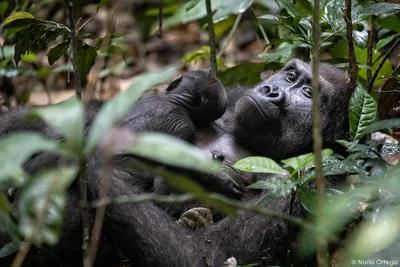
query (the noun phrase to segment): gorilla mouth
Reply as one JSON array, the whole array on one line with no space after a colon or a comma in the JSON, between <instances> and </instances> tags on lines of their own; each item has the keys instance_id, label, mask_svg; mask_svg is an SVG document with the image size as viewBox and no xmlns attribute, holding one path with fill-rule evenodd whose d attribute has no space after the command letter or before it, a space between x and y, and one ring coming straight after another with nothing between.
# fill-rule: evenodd
<instances>
[{"instance_id":1,"label":"gorilla mouth","mask_svg":"<svg viewBox=\"0 0 400 267\"><path fill-rule=\"evenodd\" d=\"M266 115L261 107L257 101L250 95L243 95L246 97L250 99L254 104L257 108L258 110L263 116L266 120L268 120L268 116L266 116Z\"/></svg>"}]
</instances>

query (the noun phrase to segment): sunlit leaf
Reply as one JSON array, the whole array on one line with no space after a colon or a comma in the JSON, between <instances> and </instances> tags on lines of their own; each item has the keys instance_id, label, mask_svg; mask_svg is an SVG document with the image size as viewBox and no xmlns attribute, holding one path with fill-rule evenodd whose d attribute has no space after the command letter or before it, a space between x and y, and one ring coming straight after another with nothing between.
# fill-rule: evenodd
<instances>
[{"instance_id":1,"label":"sunlit leaf","mask_svg":"<svg viewBox=\"0 0 400 267\"><path fill-rule=\"evenodd\" d=\"M287 172L286 170L279 166L280 165L273 160L268 158L262 157L252 156L254 157L248 157L240 160L233 165L233 167L243 171L249 172L262 173L271 173L286 174Z\"/></svg>"},{"instance_id":2,"label":"sunlit leaf","mask_svg":"<svg viewBox=\"0 0 400 267\"><path fill-rule=\"evenodd\" d=\"M52 126L56 129L66 138L66 142L67 148L77 154L81 151L83 146L84 117L84 110L82 102L78 101L78 100L74 98L67 101L62 102L58 104L34 109L30 114L32 115L41 117L45 122Z\"/></svg>"},{"instance_id":3,"label":"sunlit leaf","mask_svg":"<svg viewBox=\"0 0 400 267\"><path fill-rule=\"evenodd\" d=\"M210 156L200 149L182 140L172 136L160 133L143 133L137 135L135 144L128 149L130 153L165 164L190 169L202 171L210 171L219 169L220 163L213 160Z\"/></svg>"},{"instance_id":4,"label":"sunlit leaf","mask_svg":"<svg viewBox=\"0 0 400 267\"><path fill-rule=\"evenodd\" d=\"M214 22L218 22L227 18L228 18L229 15L234 14L238 14L242 13L248 9L252 4L255 0L222 0L221 3L213 17Z\"/></svg>"},{"instance_id":5,"label":"sunlit leaf","mask_svg":"<svg viewBox=\"0 0 400 267\"><path fill-rule=\"evenodd\" d=\"M0 184L6 183L10 185L20 186L25 180L25 174L21 165L34 154L39 152L48 151L58 151L58 144L55 142L47 139L37 133L29 132L17 133L0 138Z\"/></svg>"}]
</instances>

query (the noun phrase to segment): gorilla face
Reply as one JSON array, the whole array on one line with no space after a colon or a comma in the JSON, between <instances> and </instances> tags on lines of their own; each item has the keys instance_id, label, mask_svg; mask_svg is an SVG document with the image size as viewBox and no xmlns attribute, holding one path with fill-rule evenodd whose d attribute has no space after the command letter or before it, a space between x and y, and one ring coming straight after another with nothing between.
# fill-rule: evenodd
<instances>
[{"instance_id":1,"label":"gorilla face","mask_svg":"<svg viewBox=\"0 0 400 267\"><path fill-rule=\"evenodd\" d=\"M237 103L235 115L237 124L235 135L241 143L262 155L276 159L286 158L312 151L312 90L311 86L312 72L309 65L299 60L292 60L279 72L254 88L244 93ZM328 64L320 64L320 76L318 81L320 90L322 125L325 145L331 143L340 138L344 138L347 131L347 106L353 85L346 83L346 76L344 72Z\"/></svg>"}]
</instances>

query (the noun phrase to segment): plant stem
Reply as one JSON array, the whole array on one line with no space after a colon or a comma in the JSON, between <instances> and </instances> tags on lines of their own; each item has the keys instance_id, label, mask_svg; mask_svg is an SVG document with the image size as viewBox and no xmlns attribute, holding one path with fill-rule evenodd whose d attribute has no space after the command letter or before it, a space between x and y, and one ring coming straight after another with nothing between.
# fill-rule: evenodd
<instances>
[{"instance_id":1,"label":"plant stem","mask_svg":"<svg viewBox=\"0 0 400 267\"><path fill-rule=\"evenodd\" d=\"M358 73L357 63L355 54L353 40L352 35L353 31L352 29L351 4L351 0L345 0L345 10L342 9L343 14L346 24L346 36L348 47L349 58L350 72L351 78L354 83L358 82L357 81L357 77Z\"/></svg>"},{"instance_id":2,"label":"plant stem","mask_svg":"<svg viewBox=\"0 0 400 267\"><path fill-rule=\"evenodd\" d=\"M74 80L76 95L77 99L82 100L82 92L80 76L79 70L78 59L78 41L76 28L75 23L74 15L73 4L72 0L64 0L66 6L69 22L71 34L71 45L72 63L74 71Z\"/></svg>"},{"instance_id":3,"label":"plant stem","mask_svg":"<svg viewBox=\"0 0 400 267\"><path fill-rule=\"evenodd\" d=\"M320 100L318 82L319 73L320 37L320 25L319 20L320 4L320 0L314 0L313 19L313 41L312 74L312 98L313 106L312 110L313 130L313 146L315 157L315 166L316 184L318 196L317 211L317 216L321 215L326 195L325 190L325 181L323 176L322 161L322 149L323 147L321 125ZM317 264L321 267L329 266L328 255L329 257L327 242L326 238L322 237L317 237Z\"/></svg>"},{"instance_id":4,"label":"plant stem","mask_svg":"<svg viewBox=\"0 0 400 267\"><path fill-rule=\"evenodd\" d=\"M400 38L398 38L396 42L394 44L385 55L381 62L380 63L373 76L369 85L368 92L372 91L373 85L377 77L379 72L382 68L385 62L392 53L397 47L400 43Z\"/></svg>"},{"instance_id":5,"label":"plant stem","mask_svg":"<svg viewBox=\"0 0 400 267\"><path fill-rule=\"evenodd\" d=\"M210 56L211 70L214 75L216 75L217 71L216 52L215 36L213 19L212 8L210 0L205 0L207 13L208 24L209 40L210 52Z\"/></svg>"},{"instance_id":6,"label":"plant stem","mask_svg":"<svg viewBox=\"0 0 400 267\"><path fill-rule=\"evenodd\" d=\"M368 38L367 57L367 64L369 67L369 69L367 69L367 88L370 88L370 86L372 75L372 64L373 66L372 59L373 50L374 30L374 17L372 14L369 18L368 25Z\"/></svg>"}]
</instances>

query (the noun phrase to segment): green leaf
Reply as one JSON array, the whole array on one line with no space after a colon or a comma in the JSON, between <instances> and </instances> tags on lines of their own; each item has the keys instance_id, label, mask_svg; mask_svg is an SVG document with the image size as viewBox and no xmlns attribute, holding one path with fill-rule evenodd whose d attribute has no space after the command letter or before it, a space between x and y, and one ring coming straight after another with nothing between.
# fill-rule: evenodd
<instances>
[{"instance_id":1,"label":"green leaf","mask_svg":"<svg viewBox=\"0 0 400 267\"><path fill-rule=\"evenodd\" d=\"M44 151L51 151L58 152L58 144L55 142L47 139L38 133L30 132L26 132L24 133L17 133L5 136L0 139L0 184L6 183L10 185L19 186L25 182L25 175L22 164L34 154Z\"/></svg>"},{"instance_id":2,"label":"green leaf","mask_svg":"<svg viewBox=\"0 0 400 267\"><path fill-rule=\"evenodd\" d=\"M388 16L393 15L399 12L400 12L400 4L384 3L376 3L363 8L360 12L361 14L368 15L377 15L377 16L381 15Z\"/></svg>"},{"instance_id":3,"label":"green leaf","mask_svg":"<svg viewBox=\"0 0 400 267\"><path fill-rule=\"evenodd\" d=\"M84 119L84 110L82 102L78 101L78 100L74 98L67 101L62 102L58 104L33 109L30 115L38 116L42 118L45 122L52 126L60 132L66 139L66 146L69 150L78 155L82 149L83 145Z\"/></svg>"},{"instance_id":4,"label":"green leaf","mask_svg":"<svg viewBox=\"0 0 400 267\"><path fill-rule=\"evenodd\" d=\"M40 20L35 19L35 17L31 14L27 12L17 12L13 14L12 14L5 19L3 23L3 28L6 29L22 27L25 27L31 25L31 24L40 23Z\"/></svg>"},{"instance_id":5,"label":"green leaf","mask_svg":"<svg viewBox=\"0 0 400 267\"><path fill-rule=\"evenodd\" d=\"M196 62L200 60L206 60L206 61L210 60L210 51L209 46L204 46L200 48L184 56L183 62L186 64L192 62Z\"/></svg>"},{"instance_id":6,"label":"green leaf","mask_svg":"<svg viewBox=\"0 0 400 267\"><path fill-rule=\"evenodd\" d=\"M361 85L358 85L355 90L350 100L349 111L350 130L351 140L354 142L358 142L362 137L367 127L376 120L377 112L377 104L373 98L369 95Z\"/></svg>"},{"instance_id":7,"label":"green leaf","mask_svg":"<svg viewBox=\"0 0 400 267\"><path fill-rule=\"evenodd\" d=\"M376 45L376 50L379 50L383 48L394 40L394 39L399 37L399 34L394 34L390 35L390 36L379 40ZM400 19L399 22L400 24ZM399 26L400 28L400 25Z\"/></svg>"},{"instance_id":8,"label":"green leaf","mask_svg":"<svg viewBox=\"0 0 400 267\"><path fill-rule=\"evenodd\" d=\"M177 67L175 66L171 66L159 72L151 72L140 75L135 78L127 90L119 94L111 100L105 103L97 115L95 120L91 128L85 149L85 153L89 153L97 144L105 133L126 114L140 96L146 91L150 89L154 86L171 78L176 71Z\"/></svg>"},{"instance_id":9,"label":"green leaf","mask_svg":"<svg viewBox=\"0 0 400 267\"><path fill-rule=\"evenodd\" d=\"M388 17L377 18L377 23L382 27L398 33L400 33L400 17L390 16Z\"/></svg>"},{"instance_id":10,"label":"green leaf","mask_svg":"<svg viewBox=\"0 0 400 267\"><path fill-rule=\"evenodd\" d=\"M205 17L207 14L204 0L191 0L180 7L172 16L167 18L163 23L163 29L174 25L187 23L188 22L197 20ZM222 0L211 0L212 11L216 10L220 7Z\"/></svg>"},{"instance_id":11,"label":"green leaf","mask_svg":"<svg viewBox=\"0 0 400 267\"><path fill-rule=\"evenodd\" d=\"M268 20L279 21L279 18L273 15L269 14L264 14L266 15L259 16L258 19L263 19Z\"/></svg>"},{"instance_id":12,"label":"green leaf","mask_svg":"<svg viewBox=\"0 0 400 267\"><path fill-rule=\"evenodd\" d=\"M53 65L62 55L66 53L70 46L70 39L68 39L64 42L59 44L55 47L51 49L50 50L48 54L48 61L50 65Z\"/></svg>"},{"instance_id":13,"label":"green leaf","mask_svg":"<svg viewBox=\"0 0 400 267\"><path fill-rule=\"evenodd\" d=\"M97 56L97 52L95 48L88 45L84 43L80 43L82 44L78 47L77 55L78 53L78 64L79 74L81 79L81 83L82 87L86 87L86 77L88 73L89 73L95 62L95 60Z\"/></svg>"},{"instance_id":14,"label":"green leaf","mask_svg":"<svg viewBox=\"0 0 400 267\"><path fill-rule=\"evenodd\" d=\"M172 136L160 133L143 133L137 135L135 144L127 150L128 152L160 163L184 168L208 172L212 170L216 170L220 168L220 163L211 159L209 156L200 149L184 141Z\"/></svg>"},{"instance_id":15,"label":"green leaf","mask_svg":"<svg viewBox=\"0 0 400 267\"><path fill-rule=\"evenodd\" d=\"M97 6L97 10L98 10L103 6L108 4L109 2L109 0L100 0L100 2Z\"/></svg>"},{"instance_id":16,"label":"green leaf","mask_svg":"<svg viewBox=\"0 0 400 267\"><path fill-rule=\"evenodd\" d=\"M314 153L310 153L302 155L283 160L281 162L286 164L293 168L293 169L292 173L297 172L305 168L310 167L314 165L314 159L315 161ZM322 151L322 161L323 161L334 152L330 149L325 149L323 150Z\"/></svg>"},{"instance_id":17,"label":"green leaf","mask_svg":"<svg viewBox=\"0 0 400 267\"><path fill-rule=\"evenodd\" d=\"M213 22L218 22L222 20L227 19L229 15L234 14L239 14L244 12L253 4L254 0L222 0L221 3L213 17Z\"/></svg>"},{"instance_id":18,"label":"green leaf","mask_svg":"<svg viewBox=\"0 0 400 267\"><path fill-rule=\"evenodd\" d=\"M13 254L19 250L20 244L21 243L16 242L12 242L7 244L1 248L0 249L0 259L4 257L6 257Z\"/></svg>"},{"instance_id":19,"label":"green leaf","mask_svg":"<svg viewBox=\"0 0 400 267\"><path fill-rule=\"evenodd\" d=\"M76 176L78 172L77 168L67 167L62 168L42 171L34 175L28 184L21 190L17 205L19 213L19 222L18 229L25 239L32 240L39 245L43 243L53 245L57 243L62 229L63 213L66 202L66 191Z\"/></svg>"},{"instance_id":20,"label":"green leaf","mask_svg":"<svg viewBox=\"0 0 400 267\"><path fill-rule=\"evenodd\" d=\"M298 196L301 204L304 208L308 212L311 214L316 215L316 209L318 201L318 198L316 192L309 189L301 186L297 188Z\"/></svg>"},{"instance_id":21,"label":"green leaf","mask_svg":"<svg viewBox=\"0 0 400 267\"><path fill-rule=\"evenodd\" d=\"M396 127L400 127L400 119L387 119L389 120L376 121L370 124L363 132L363 134L367 134L384 129L390 129Z\"/></svg>"},{"instance_id":22,"label":"green leaf","mask_svg":"<svg viewBox=\"0 0 400 267\"><path fill-rule=\"evenodd\" d=\"M262 180L258 181L255 183L247 187L253 189L270 190L270 192L269 193L277 197L289 195L288 194L292 191L290 190L294 189L297 183L293 181L287 179L275 178L269 178L271 179Z\"/></svg>"},{"instance_id":23,"label":"green leaf","mask_svg":"<svg viewBox=\"0 0 400 267\"><path fill-rule=\"evenodd\" d=\"M248 157L240 160L233 165L234 168L244 171L248 172L261 173L268 173L287 174L287 171L281 167L273 160L268 158L262 157L252 156L254 157Z\"/></svg>"}]
</instances>

